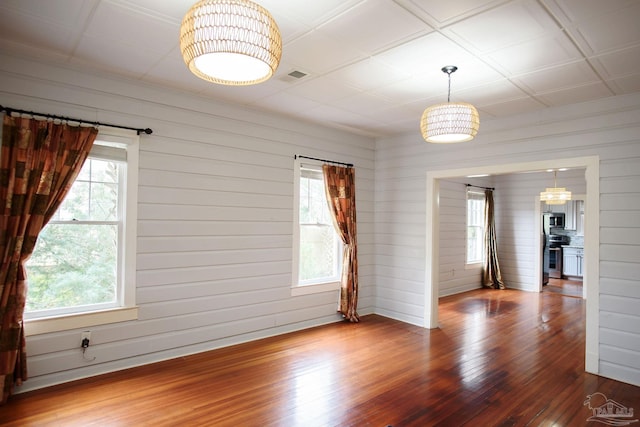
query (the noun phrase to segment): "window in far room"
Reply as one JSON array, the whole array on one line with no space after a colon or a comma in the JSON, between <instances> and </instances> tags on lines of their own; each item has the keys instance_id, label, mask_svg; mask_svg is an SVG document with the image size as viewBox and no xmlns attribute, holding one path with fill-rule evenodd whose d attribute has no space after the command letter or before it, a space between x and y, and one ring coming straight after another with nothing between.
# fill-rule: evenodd
<instances>
[{"instance_id":1,"label":"window in far room","mask_svg":"<svg viewBox=\"0 0 640 427\"><path fill-rule=\"evenodd\" d=\"M484 234L484 220L485 198L484 193L476 190L467 189L467 231L466 264L477 264L483 262Z\"/></svg>"},{"instance_id":2,"label":"window in far room","mask_svg":"<svg viewBox=\"0 0 640 427\"><path fill-rule=\"evenodd\" d=\"M340 281L341 267L342 242L335 228L325 195L323 174L321 165L309 164L302 164L296 160L294 229L293 284L292 288L298 288L293 294L298 294L337 289Z\"/></svg>"}]
</instances>

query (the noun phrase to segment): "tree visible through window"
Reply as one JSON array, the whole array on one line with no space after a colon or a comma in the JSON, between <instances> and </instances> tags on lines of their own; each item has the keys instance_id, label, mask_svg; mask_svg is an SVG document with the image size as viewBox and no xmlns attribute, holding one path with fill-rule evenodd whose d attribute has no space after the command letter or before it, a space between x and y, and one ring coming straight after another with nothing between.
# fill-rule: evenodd
<instances>
[{"instance_id":1,"label":"tree visible through window","mask_svg":"<svg viewBox=\"0 0 640 427\"><path fill-rule=\"evenodd\" d=\"M27 264L29 287L25 311L28 316L37 317L83 311L88 309L105 308L117 305L120 270L119 250L122 240L122 196L124 163L89 157L64 201L54 216L39 235L37 245Z\"/></svg>"},{"instance_id":2,"label":"tree visible through window","mask_svg":"<svg viewBox=\"0 0 640 427\"><path fill-rule=\"evenodd\" d=\"M484 235L484 219L485 197L484 193L467 189L467 239L466 260L467 264L479 263L483 261Z\"/></svg>"},{"instance_id":3,"label":"tree visible through window","mask_svg":"<svg viewBox=\"0 0 640 427\"><path fill-rule=\"evenodd\" d=\"M302 285L307 284L323 283L339 281L341 261L341 247L342 243L336 232L331 218L326 199L322 170L309 167L301 167L300 172L299 195L299 235L298 284Z\"/></svg>"}]
</instances>

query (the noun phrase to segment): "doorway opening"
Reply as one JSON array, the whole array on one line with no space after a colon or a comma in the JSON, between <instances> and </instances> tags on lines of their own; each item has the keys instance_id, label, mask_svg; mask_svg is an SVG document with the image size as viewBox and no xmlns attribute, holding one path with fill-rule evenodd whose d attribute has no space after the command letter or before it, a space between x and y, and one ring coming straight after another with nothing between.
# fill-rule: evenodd
<instances>
[{"instance_id":1,"label":"doorway opening","mask_svg":"<svg viewBox=\"0 0 640 427\"><path fill-rule=\"evenodd\" d=\"M562 255L558 255L559 274L553 276L547 272L548 280L548 285L544 286L542 276L538 288L540 292L546 291L568 296L580 297L586 299L587 297L587 289L584 285L584 281L579 279L579 277L569 276L564 276L564 264ZM543 233L539 232L542 228L541 213L550 206L536 197L536 209L535 213L536 223L536 235L542 239ZM567 219L567 224L571 224L575 229L575 234L581 234L584 238L584 215L580 220L581 227L576 227L575 223L578 213L574 211L568 215L576 216L572 220ZM572 197L573 202L577 200L584 204L586 198L586 194L574 194ZM541 246L543 242L540 240L535 243ZM564 249L557 252L563 254ZM560 232L564 232L563 228ZM574 241L572 236L571 241Z\"/></svg>"},{"instance_id":2,"label":"doorway opening","mask_svg":"<svg viewBox=\"0 0 640 427\"><path fill-rule=\"evenodd\" d=\"M587 300L586 343L585 366L587 372L598 374L599 353L598 348L599 338L598 334L599 324L598 314L599 274L599 156L582 157L546 160L542 161L494 165L478 167L435 171L427 171L426 205L425 286L425 300L424 327L429 328L438 328L439 268L439 242L437 237L439 233L439 187L441 179L464 177L470 175L488 174L497 175L565 167L585 169L586 190L585 201L585 258L593 261L586 262L583 284ZM541 261L539 257L534 264L535 271L541 271Z\"/></svg>"}]
</instances>

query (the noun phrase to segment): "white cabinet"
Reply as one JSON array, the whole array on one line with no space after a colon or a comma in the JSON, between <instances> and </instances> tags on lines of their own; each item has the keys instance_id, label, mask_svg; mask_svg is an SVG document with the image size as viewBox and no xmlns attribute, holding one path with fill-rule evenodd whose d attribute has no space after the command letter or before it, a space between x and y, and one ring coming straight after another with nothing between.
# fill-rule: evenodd
<instances>
[{"instance_id":1,"label":"white cabinet","mask_svg":"<svg viewBox=\"0 0 640 427\"><path fill-rule=\"evenodd\" d=\"M563 275L570 277L583 277L583 248L567 247L563 247Z\"/></svg>"},{"instance_id":2,"label":"white cabinet","mask_svg":"<svg viewBox=\"0 0 640 427\"><path fill-rule=\"evenodd\" d=\"M584 200L573 200L561 205L549 205L549 211L556 213L565 213L565 224L564 228L567 230L575 230L577 235L584 235Z\"/></svg>"},{"instance_id":3,"label":"white cabinet","mask_svg":"<svg viewBox=\"0 0 640 427\"><path fill-rule=\"evenodd\" d=\"M575 220L575 201L570 201L565 204L565 227L563 227L567 230L574 230L576 229Z\"/></svg>"},{"instance_id":4,"label":"white cabinet","mask_svg":"<svg viewBox=\"0 0 640 427\"><path fill-rule=\"evenodd\" d=\"M575 200L575 225L576 235L580 236L584 236L584 200Z\"/></svg>"}]
</instances>

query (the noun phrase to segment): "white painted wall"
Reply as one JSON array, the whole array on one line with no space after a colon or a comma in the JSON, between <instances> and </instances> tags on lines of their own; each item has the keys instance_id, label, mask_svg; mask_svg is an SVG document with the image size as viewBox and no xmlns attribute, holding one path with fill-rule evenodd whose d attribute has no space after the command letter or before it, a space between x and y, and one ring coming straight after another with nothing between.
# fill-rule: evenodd
<instances>
[{"instance_id":1,"label":"white painted wall","mask_svg":"<svg viewBox=\"0 0 640 427\"><path fill-rule=\"evenodd\" d=\"M440 181L439 210L439 222L441 226L439 230L439 279L438 296L440 297L468 291L482 287L483 264L466 265L466 237L467 219L466 201L467 183L492 188L494 177L480 179L476 178L471 179L445 180ZM480 187L474 190L484 192Z\"/></svg>"},{"instance_id":2,"label":"white painted wall","mask_svg":"<svg viewBox=\"0 0 640 427\"><path fill-rule=\"evenodd\" d=\"M354 163L356 169L359 245L359 314L374 312L374 215L374 141L368 138L221 103L157 87L97 75L61 65L48 65L4 55L0 64L0 105L136 127L152 127L153 135L141 136L138 215L137 290L140 320L91 328L92 336L88 356L97 358L92 362L83 360L79 346L81 329L27 337L29 376L21 391L124 368L341 320L336 313L338 294L334 292L291 297L294 154Z\"/></svg>"},{"instance_id":3,"label":"white painted wall","mask_svg":"<svg viewBox=\"0 0 640 427\"><path fill-rule=\"evenodd\" d=\"M640 317L636 311L640 301L640 228L637 220L640 208L640 95L625 96L482 123L480 135L473 142L455 145L426 145L417 133L376 141L314 125L183 94L179 92L79 71L64 65L55 66L4 55L0 64L0 103L4 105L138 127L152 127L154 134L142 137L140 157L138 269L140 320L92 329L93 363L84 362L78 349L80 330L28 337L30 380L25 383L24 390L339 320L335 313L336 295L326 294L290 297L293 172L293 154L301 154L354 163L356 167L360 280L360 314L374 312L415 324L425 325L426 257L431 251L426 245L426 172L599 155L599 252L597 281L596 370L602 375L640 385Z\"/></svg>"},{"instance_id":4,"label":"white painted wall","mask_svg":"<svg viewBox=\"0 0 640 427\"><path fill-rule=\"evenodd\" d=\"M474 178L444 179L440 180L439 206L439 281L438 293L439 297L455 294L482 287L482 271L481 264L475 267L465 266L466 242L466 183L495 188L494 195L499 262L503 279L508 288L530 291L538 291L540 278L535 260L539 255L539 243L536 239L536 202L541 190L553 185L553 174L545 172L513 173L478 179ZM586 183L583 169L574 169L560 173L557 185L567 187L575 194L584 194L586 190Z\"/></svg>"},{"instance_id":5,"label":"white painted wall","mask_svg":"<svg viewBox=\"0 0 640 427\"><path fill-rule=\"evenodd\" d=\"M441 226L439 234L440 245L439 270L439 296L444 296L462 292L481 287L482 270L481 265L477 265L472 268L466 268L466 186L461 183L442 181L440 188L440 213L439 218Z\"/></svg>"},{"instance_id":6,"label":"white painted wall","mask_svg":"<svg viewBox=\"0 0 640 427\"><path fill-rule=\"evenodd\" d=\"M376 255L376 312L419 325L429 324L430 311L423 302L433 298L424 284L430 281L431 272L426 269L426 258L435 252L430 245L431 230L426 229L427 220L437 210L427 198L429 173L451 178L445 171L456 169L480 171L484 168L507 169L509 164L536 162L553 164L557 159L599 156L598 180L591 188L600 188L595 196L601 208L591 218L601 223L593 225L599 234L598 257L593 263L595 295L600 295L590 305L595 321L589 319L591 331L586 340L594 339L596 365L587 368L606 376L640 386L640 318L637 309L640 303L640 225L637 220L640 211L640 93L547 110L500 120L483 120L478 137L472 142L453 145L426 144L418 133L378 140L376 146L376 219L377 250ZM506 265L510 281L526 283L527 252L515 251L511 266ZM508 238L507 230L502 229L500 238ZM517 206L506 206L515 212L521 209ZM497 187L496 203L501 196ZM441 184L433 180L435 188Z\"/></svg>"},{"instance_id":7,"label":"white painted wall","mask_svg":"<svg viewBox=\"0 0 640 427\"><path fill-rule=\"evenodd\" d=\"M495 177L495 201L496 225L500 266L502 275L507 287L529 291L537 291L539 287L539 272L535 261L540 253L539 242L536 238L536 205L540 191L553 186L553 174L545 172L531 173L500 175ZM559 173L557 185L571 190L573 194L583 194L587 191L583 168Z\"/></svg>"}]
</instances>

